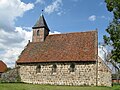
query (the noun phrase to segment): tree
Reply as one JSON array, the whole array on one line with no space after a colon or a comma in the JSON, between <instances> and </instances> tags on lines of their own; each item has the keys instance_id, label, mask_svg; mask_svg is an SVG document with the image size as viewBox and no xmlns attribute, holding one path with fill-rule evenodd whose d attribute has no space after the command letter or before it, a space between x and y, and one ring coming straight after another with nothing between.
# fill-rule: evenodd
<instances>
[{"instance_id":1,"label":"tree","mask_svg":"<svg viewBox=\"0 0 120 90\"><path fill-rule=\"evenodd\" d=\"M105 45L110 46L108 47L112 47L111 52L108 57L110 57L106 59L109 61L110 61L117 70L118 76L119 78L120 70L120 0L105 0L107 9L109 10L107 11L113 12L114 17L113 20L109 25L106 30L106 31L108 34L109 35L104 35L103 37Z\"/></svg>"},{"instance_id":2,"label":"tree","mask_svg":"<svg viewBox=\"0 0 120 90\"><path fill-rule=\"evenodd\" d=\"M106 30L109 35L109 36L104 35L103 37L105 44L111 46L112 47L111 54L112 54L111 59L115 60L114 61L119 63L120 61L120 22L119 22L114 19L110 24Z\"/></svg>"},{"instance_id":3,"label":"tree","mask_svg":"<svg viewBox=\"0 0 120 90\"><path fill-rule=\"evenodd\" d=\"M115 20L116 19L120 19L120 0L105 0L108 11L113 12Z\"/></svg>"}]
</instances>

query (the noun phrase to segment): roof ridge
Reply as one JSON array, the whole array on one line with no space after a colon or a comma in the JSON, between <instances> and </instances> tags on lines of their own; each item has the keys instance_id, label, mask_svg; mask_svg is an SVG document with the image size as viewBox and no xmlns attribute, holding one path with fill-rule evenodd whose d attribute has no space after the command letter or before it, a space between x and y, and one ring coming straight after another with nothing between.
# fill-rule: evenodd
<instances>
[{"instance_id":1,"label":"roof ridge","mask_svg":"<svg viewBox=\"0 0 120 90\"><path fill-rule=\"evenodd\" d=\"M70 32L57 34L49 34L50 36L57 35L64 35L71 34L84 33L97 32L97 30L90 30L92 31L88 31L76 32Z\"/></svg>"}]
</instances>

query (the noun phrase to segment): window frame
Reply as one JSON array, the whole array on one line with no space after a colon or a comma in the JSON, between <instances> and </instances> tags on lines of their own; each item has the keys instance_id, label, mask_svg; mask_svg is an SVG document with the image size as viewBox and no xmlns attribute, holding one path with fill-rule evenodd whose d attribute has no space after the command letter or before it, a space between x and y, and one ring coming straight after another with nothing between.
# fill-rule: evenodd
<instances>
[{"instance_id":1,"label":"window frame","mask_svg":"<svg viewBox=\"0 0 120 90\"><path fill-rule=\"evenodd\" d=\"M37 30L37 36L40 36L40 30Z\"/></svg>"},{"instance_id":2,"label":"window frame","mask_svg":"<svg viewBox=\"0 0 120 90\"><path fill-rule=\"evenodd\" d=\"M41 64L37 65L36 69L36 73L41 73L41 65L39 65Z\"/></svg>"},{"instance_id":3,"label":"window frame","mask_svg":"<svg viewBox=\"0 0 120 90\"><path fill-rule=\"evenodd\" d=\"M75 65L76 64L72 63L70 65L69 71L70 69L70 72L75 72Z\"/></svg>"},{"instance_id":4,"label":"window frame","mask_svg":"<svg viewBox=\"0 0 120 90\"><path fill-rule=\"evenodd\" d=\"M52 73L56 73L57 71L57 65L55 64L53 64L52 69Z\"/></svg>"}]
</instances>

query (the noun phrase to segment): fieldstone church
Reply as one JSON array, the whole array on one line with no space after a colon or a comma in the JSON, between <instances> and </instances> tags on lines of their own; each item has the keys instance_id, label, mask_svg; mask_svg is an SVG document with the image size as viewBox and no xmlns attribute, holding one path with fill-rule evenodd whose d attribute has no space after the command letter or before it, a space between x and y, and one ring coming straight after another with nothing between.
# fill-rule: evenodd
<instances>
[{"instance_id":1,"label":"fieldstone church","mask_svg":"<svg viewBox=\"0 0 120 90\"><path fill-rule=\"evenodd\" d=\"M49 35L49 29L43 15L41 15L39 19L36 23L32 28L33 29L33 33L32 42L29 42L19 57L19 58L16 63L19 68L19 72L21 79L21 81L26 83L41 84L61 85L78 85L107 86L111 86L111 71L98 55L98 35L96 30L92 31L82 32L69 33L63 34L59 34Z\"/></svg>"}]
</instances>

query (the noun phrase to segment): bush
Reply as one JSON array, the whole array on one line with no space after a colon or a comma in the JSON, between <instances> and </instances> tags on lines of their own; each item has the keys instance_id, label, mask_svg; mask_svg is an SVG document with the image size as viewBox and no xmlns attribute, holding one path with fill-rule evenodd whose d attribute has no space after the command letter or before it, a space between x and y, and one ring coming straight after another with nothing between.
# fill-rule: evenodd
<instances>
[{"instance_id":1,"label":"bush","mask_svg":"<svg viewBox=\"0 0 120 90\"><path fill-rule=\"evenodd\" d=\"M4 82L21 82L20 75L19 77L18 69L16 68L9 70L1 75L1 80L2 84Z\"/></svg>"}]
</instances>

